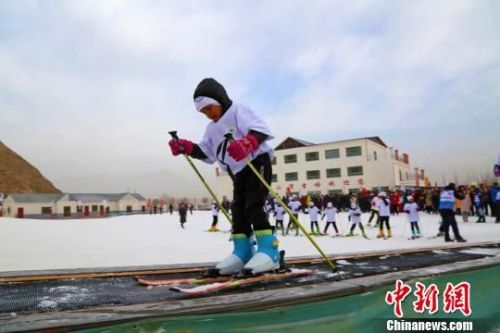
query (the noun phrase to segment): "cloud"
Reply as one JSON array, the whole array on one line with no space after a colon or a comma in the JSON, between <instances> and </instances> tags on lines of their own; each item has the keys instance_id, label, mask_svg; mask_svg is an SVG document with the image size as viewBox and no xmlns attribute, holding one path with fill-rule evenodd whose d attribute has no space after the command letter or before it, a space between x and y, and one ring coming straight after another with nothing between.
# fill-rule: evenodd
<instances>
[{"instance_id":1,"label":"cloud","mask_svg":"<svg viewBox=\"0 0 500 333\"><path fill-rule=\"evenodd\" d=\"M382 135L392 145L407 145L406 133L426 130L446 133L450 147L457 134L447 129L467 125L467 131L481 145L489 147L488 155L496 149L490 141L499 137L482 135L480 125L487 124L491 133L500 132L497 117L500 94L500 41L497 36L500 5L494 1L397 2L357 1L317 1L291 1L286 4L261 1L223 2L197 1L171 2L143 1L70 1L39 2L3 1L0 5L0 134L5 142L40 168L62 189L71 177L71 188L78 187L78 175L90 176L79 183L87 186L91 177L112 169L125 178L170 169L185 178L192 177L190 170L170 157L165 145L168 130L177 129L180 135L197 141L202 135L207 120L194 110L191 100L194 87L203 77L214 76L223 83L234 100L248 105L269 122L278 141L289 135L318 143L364 135ZM416 163L425 164L425 159L417 160L425 146L409 146L415 149ZM462 151L454 148L448 154L462 157Z\"/></svg>"}]
</instances>

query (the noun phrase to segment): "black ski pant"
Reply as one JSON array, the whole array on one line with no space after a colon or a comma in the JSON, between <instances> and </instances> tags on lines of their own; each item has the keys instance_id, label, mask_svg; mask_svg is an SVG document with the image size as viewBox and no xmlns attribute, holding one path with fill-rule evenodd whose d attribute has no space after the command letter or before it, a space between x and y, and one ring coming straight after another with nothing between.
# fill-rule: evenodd
<instances>
[{"instance_id":1,"label":"black ski pant","mask_svg":"<svg viewBox=\"0 0 500 333\"><path fill-rule=\"evenodd\" d=\"M330 224L332 225L336 233L340 233L339 232L337 228L336 223L335 221L331 222L327 222L323 232L325 235L327 232L327 230Z\"/></svg>"},{"instance_id":2,"label":"black ski pant","mask_svg":"<svg viewBox=\"0 0 500 333\"><path fill-rule=\"evenodd\" d=\"M379 228L380 232L383 232L384 223L385 221L386 229L389 231L391 229L389 223L389 216L380 216L379 219Z\"/></svg>"},{"instance_id":3,"label":"black ski pant","mask_svg":"<svg viewBox=\"0 0 500 333\"><path fill-rule=\"evenodd\" d=\"M460 235L458 227L453 210L445 209L441 209L440 212L443 221L442 228L445 234L445 240L451 240L449 235L449 231L450 225L452 229L456 240L458 240L462 238Z\"/></svg>"},{"instance_id":4,"label":"black ski pant","mask_svg":"<svg viewBox=\"0 0 500 333\"><path fill-rule=\"evenodd\" d=\"M283 236L285 233L283 222L283 220L276 220L276 224L275 226L276 230L279 229L283 230L282 231Z\"/></svg>"},{"instance_id":5,"label":"black ski pant","mask_svg":"<svg viewBox=\"0 0 500 333\"><path fill-rule=\"evenodd\" d=\"M365 233L364 230L364 228L362 224L360 223L353 223L351 226L350 230L351 234L354 230L357 224L359 227L359 228L363 234Z\"/></svg>"},{"instance_id":6,"label":"black ski pant","mask_svg":"<svg viewBox=\"0 0 500 333\"><path fill-rule=\"evenodd\" d=\"M211 226L213 227L217 227L216 226L218 222L218 216L214 215L213 216L213 221Z\"/></svg>"},{"instance_id":7,"label":"black ski pant","mask_svg":"<svg viewBox=\"0 0 500 333\"><path fill-rule=\"evenodd\" d=\"M233 234L246 234L249 238L253 231L271 229L267 214L263 208L269 192L265 186L249 167L248 165L233 177L233 194L234 204L232 208L233 218ZM252 160L252 164L268 184L272 181L272 168L269 154L265 153Z\"/></svg>"},{"instance_id":8,"label":"black ski pant","mask_svg":"<svg viewBox=\"0 0 500 333\"><path fill-rule=\"evenodd\" d=\"M313 233L317 231L319 234L319 226L317 221L311 221L310 224L311 233Z\"/></svg>"},{"instance_id":9,"label":"black ski pant","mask_svg":"<svg viewBox=\"0 0 500 333\"><path fill-rule=\"evenodd\" d=\"M418 222L416 221L412 222L410 222L412 234L415 235L420 234L420 230L418 224Z\"/></svg>"},{"instance_id":10,"label":"black ski pant","mask_svg":"<svg viewBox=\"0 0 500 333\"><path fill-rule=\"evenodd\" d=\"M296 235L300 234L299 233L299 229L295 222L294 221L292 217L290 217L286 230L286 234L288 234L290 227L292 227L296 229ZM297 221L298 219L298 214L293 214L293 215Z\"/></svg>"}]
</instances>

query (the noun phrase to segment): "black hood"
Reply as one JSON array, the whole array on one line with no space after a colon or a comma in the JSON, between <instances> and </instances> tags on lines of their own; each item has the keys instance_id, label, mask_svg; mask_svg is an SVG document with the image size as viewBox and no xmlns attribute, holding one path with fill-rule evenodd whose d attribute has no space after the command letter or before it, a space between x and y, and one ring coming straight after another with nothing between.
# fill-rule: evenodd
<instances>
[{"instance_id":1,"label":"black hood","mask_svg":"<svg viewBox=\"0 0 500 333\"><path fill-rule=\"evenodd\" d=\"M222 107L223 112L226 112L232 104L232 100L228 96L224 86L219 83L219 82L212 78L205 78L199 83L194 92L193 99L200 96L208 97L212 98L220 103Z\"/></svg>"}]
</instances>

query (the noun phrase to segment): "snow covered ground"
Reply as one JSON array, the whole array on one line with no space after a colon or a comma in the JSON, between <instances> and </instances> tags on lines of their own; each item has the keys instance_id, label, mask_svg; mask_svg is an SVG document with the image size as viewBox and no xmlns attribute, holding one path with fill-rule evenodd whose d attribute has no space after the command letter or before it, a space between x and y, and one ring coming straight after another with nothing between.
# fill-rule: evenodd
<instances>
[{"instance_id":1,"label":"snow covered ground","mask_svg":"<svg viewBox=\"0 0 500 333\"><path fill-rule=\"evenodd\" d=\"M195 211L193 215L189 215L185 230L180 228L178 214L124 216L100 219L64 220L40 220L5 218L0 218L0 272L30 270L63 269L176 264L187 263L216 262L229 254L233 245L228 241L230 233L207 233L212 218L209 211ZM431 246L452 246L457 243L444 243L443 239L426 239L437 233L439 216L422 213L420 224L425 237L417 240L409 240L409 227L404 213L390 218L393 231L393 238L386 240L376 238L376 228L366 228L370 241L359 236L345 238L319 237L314 238L325 253L333 255L350 253L426 247ZM491 241L500 241L500 224L493 223L493 218L489 218L485 224L463 223L461 217L457 217L462 236L472 243ZM311 255L318 255L317 251L304 236L280 236L281 247L287 251L287 257ZM341 213L340 218L341 230L347 233L348 225L346 213ZM221 213L219 227L223 230L229 230L230 226ZM309 220L307 215L301 215L301 222L309 230ZM363 224L366 225L368 214L363 214ZM320 228L324 227L324 222L320 222Z\"/></svg>"}]
</instances>

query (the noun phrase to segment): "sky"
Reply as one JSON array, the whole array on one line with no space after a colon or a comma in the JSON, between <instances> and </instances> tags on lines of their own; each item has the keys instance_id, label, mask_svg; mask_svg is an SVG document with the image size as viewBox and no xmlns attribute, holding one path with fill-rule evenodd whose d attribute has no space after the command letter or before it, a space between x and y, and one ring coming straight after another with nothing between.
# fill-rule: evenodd
<instances>
[{"instance_id":1,"label":"sky","mask_svg":"<svg viewBox=\"0 0 500 333\"><path fill-rule=\"evenodd\" d=\"M184 159L172 157L166 144L169 139L168 131L177 130L180 136L197 142L201 139L208 120L194 109L192 95L198 82L205 77L213 77L223 84L233 101L249 106L268 123L275 137L271 143L274 147L289 136L316 143L379 135L388 145L409 153L412 165L424 168L431 179L440 182L460 177L465 181L491 171L500 147L500 0L393 1L359 0L350 2L325 0L295 1L156 1L100 0L46 1L1 0L0 5L0 140L34 165L60 189L66 192L113 192L136 191L144 195L205 196L204 188ZM215 167L196 162L199 168L213 186Z\"/></svg>"}]
</instances>

